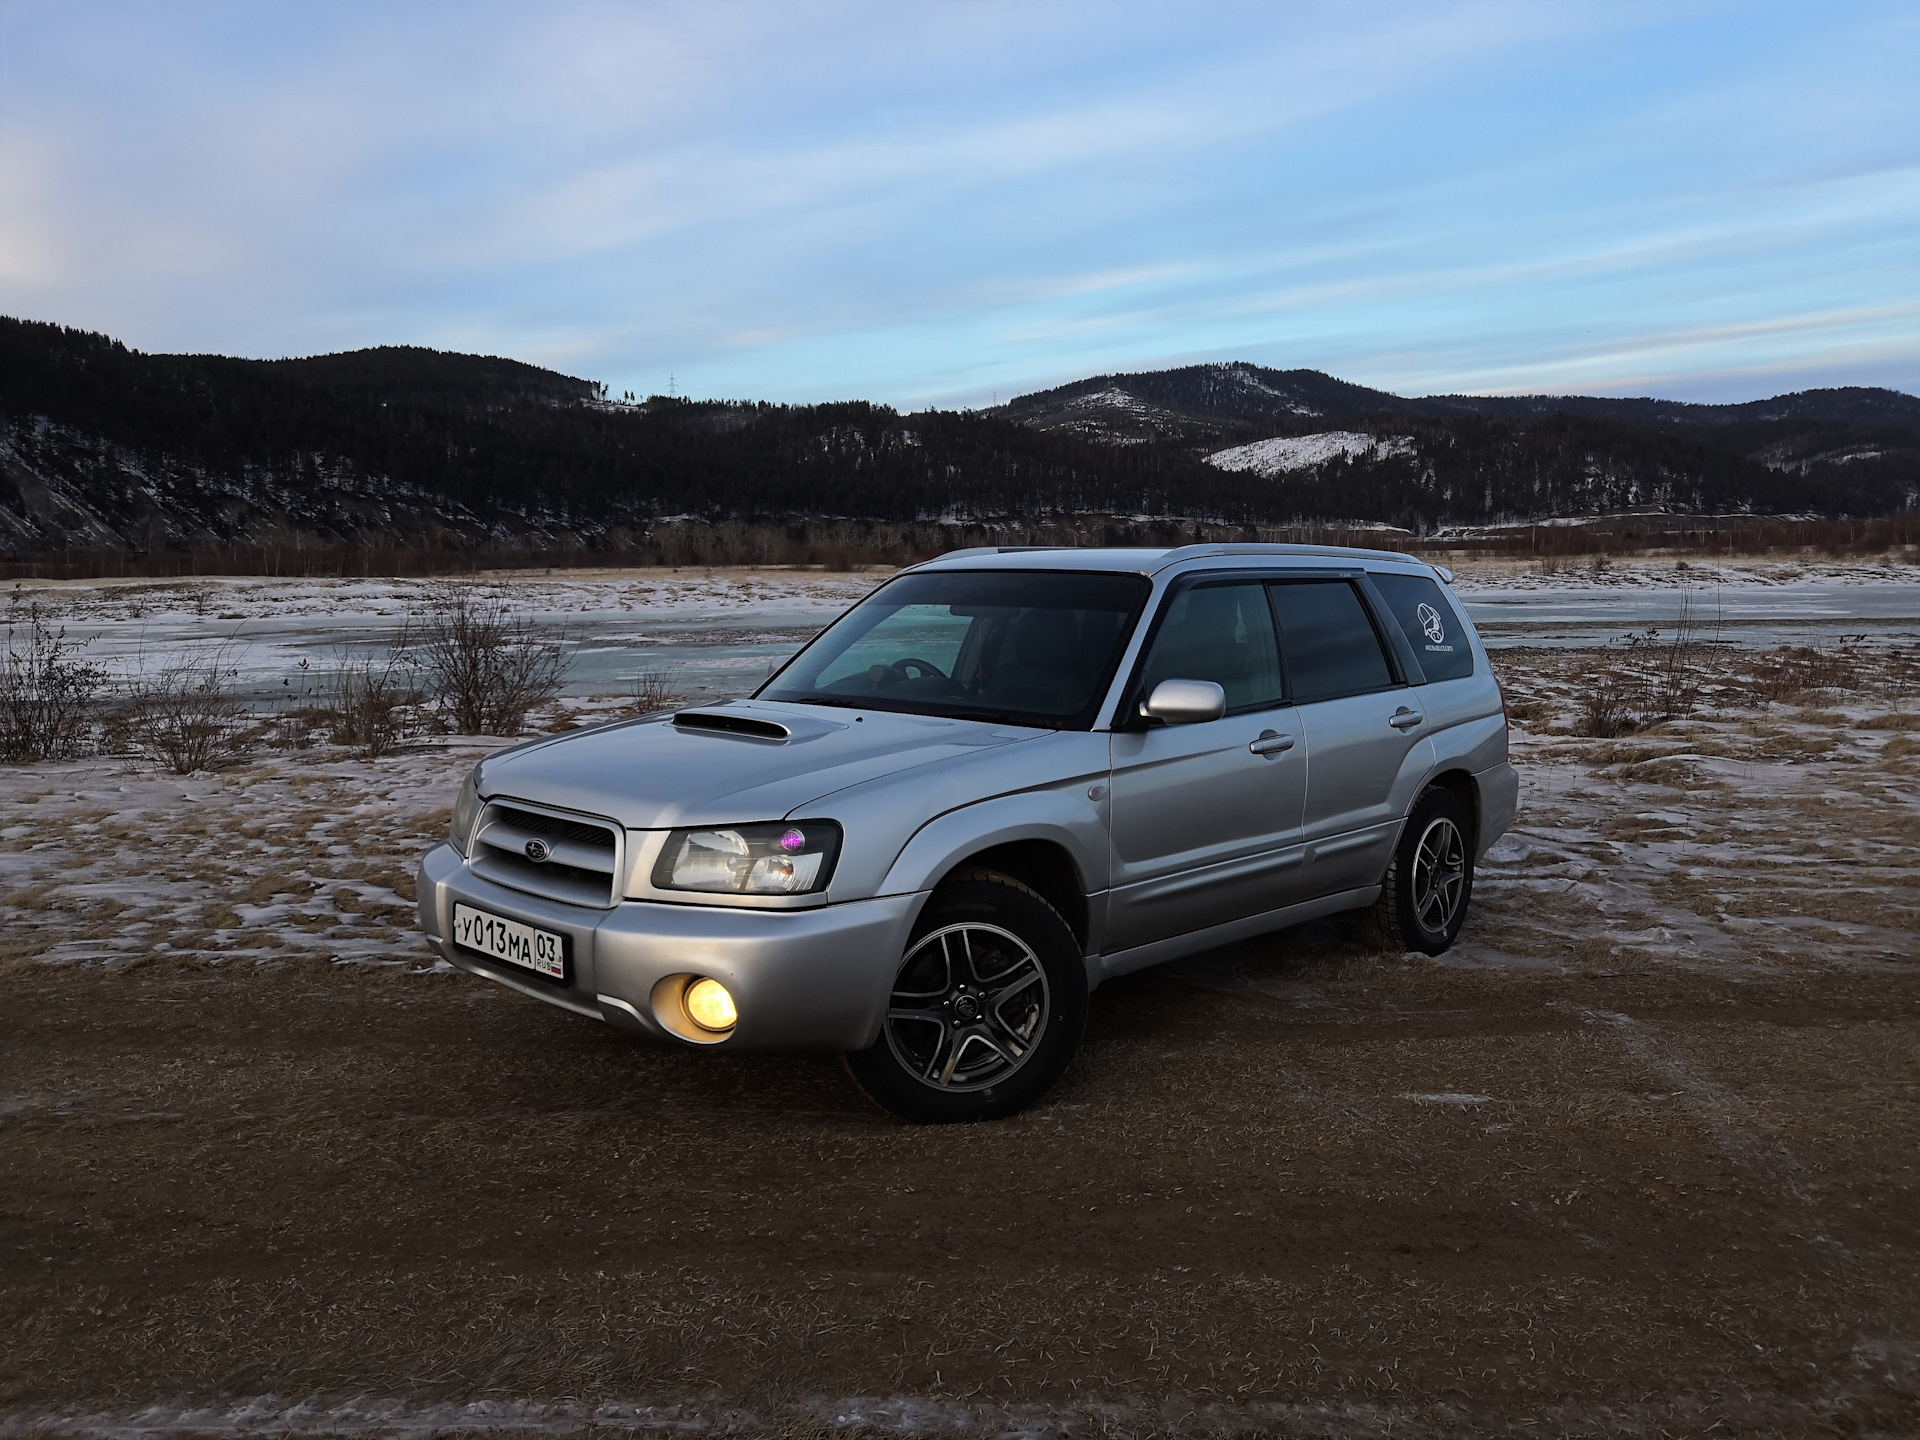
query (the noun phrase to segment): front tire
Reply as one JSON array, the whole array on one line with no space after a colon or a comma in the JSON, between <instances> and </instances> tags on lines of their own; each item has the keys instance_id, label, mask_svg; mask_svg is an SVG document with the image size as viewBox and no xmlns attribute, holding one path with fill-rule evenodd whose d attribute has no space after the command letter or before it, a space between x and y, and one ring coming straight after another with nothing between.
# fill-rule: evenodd
<instances>
[{"instance_id":1,"label":"front tire","mask_svg":"<svg viewBox=\"0 0 1920 1440\"><path fill-rule=\"evenodd\" d=\"M1409 817L1383 884L1383 892L1373 914L1376 931L1383 942L1431 955L1441 954L1452 946L1464 923L1471 899L1473 880L1473 835L1471 819L1459 799L1446 789L1432 788L1423 793Z\"/></svg>"},{"instance_id":2,"label":"front tire","mask_svg":"<svg viewBox=\"0 0 1920 1440\"><path fill-rule=\"evenodd\" d=\"M1087 1008L1086 973L1078 945L1065 921L1039 893L999 872L974 871L943 884L922 912L896 974L880 1036L871 1047L845 1056L850 1073L871 1099L897 1116L920 1124L998 1119L1019 1112L1043 1095L1066 1069L1081 1039Z\"/></svg>"}]
</instances>

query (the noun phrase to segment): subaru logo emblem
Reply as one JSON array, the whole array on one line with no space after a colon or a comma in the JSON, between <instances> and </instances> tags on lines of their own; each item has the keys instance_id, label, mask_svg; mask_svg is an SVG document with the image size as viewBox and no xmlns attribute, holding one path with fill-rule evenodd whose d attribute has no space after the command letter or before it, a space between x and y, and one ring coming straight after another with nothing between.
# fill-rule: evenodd
<instances>
[{"instance_id":1,"label":"subaru logo emblem","mask_svg":"<svg viewBox=\"0 0 1920 1440\"><path fill-rule=\"evenodd\" d=\"M527 858L534 863L539 864L546 863L552 856L552 847L545 839L535 838L527 841L524 847L524 852Z\"/></svg>"},{"instance_id":2,"label":"subaru logo emblem","mask_svg":"<svg viewBox=\"0 0 1920 1440\"><path fill-rule=\"evenodd\" d=\"M1445 630L1443 621L1438 611L1428 603L1420 603L1417 608L1417 617L1422 630L1430 642L1437 645L1445 639Z\"/></svg>"}]
</instances>

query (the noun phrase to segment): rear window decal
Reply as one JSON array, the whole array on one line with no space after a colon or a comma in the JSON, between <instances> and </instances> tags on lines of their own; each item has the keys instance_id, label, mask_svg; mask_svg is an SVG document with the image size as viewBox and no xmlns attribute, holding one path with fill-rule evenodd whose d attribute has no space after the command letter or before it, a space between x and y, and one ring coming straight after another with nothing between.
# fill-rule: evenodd
<instances>
[{"instance_id":1,"label":"rear window decal","mask_svg":"<svg viewBox=\"0 0 1920 1440\"><path fill-rule=\"evenodd\" d=\"M1476 665L1463 620L1450 597L1432 577L1375 571L1372 578L1386 602L1394 621L1402 629L1427 681L1441 681L1465 678L1473 673Z\"/></svg>"}]
</instances>

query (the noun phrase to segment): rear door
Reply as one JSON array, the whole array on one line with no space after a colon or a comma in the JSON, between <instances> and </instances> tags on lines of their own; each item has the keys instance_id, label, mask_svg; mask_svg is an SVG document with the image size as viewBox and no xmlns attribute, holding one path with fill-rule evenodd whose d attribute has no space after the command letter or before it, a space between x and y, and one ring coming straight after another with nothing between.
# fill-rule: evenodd
<instances>
[{"instance_id":1,"label":"rear door","mask_svg":"<svg viewBox=\"0 0 1920 1440\"><path fill-rule=\"evenodd\" d=\"M1306 789L1306 767L1298 717L1284 702L1272 613L1261 580L1198 583L1169 598L1128 703L1133 708L1163 679L1213 680L1227 692L1228 713L1218 721L1116 730L1112 737L1111 822L1113 866L1106 949L1114 952L1237 919L1288 903L1288 883L1300 865L1300 828Z\"/></svg>"},{"instance_id":2,"label":"rear door","mask_svg":"<svg viewBox=\"0 0 1920 1440\"><path fill-rule=\"evenodd\" d=\"M1377 884L1386 869L1401 817L1396 785L1410 752L1425 741L1426 724L1417 689L1406 684L1356 579L1316 577L1270 583L1288 684L1309 755L1302 835L1306 863L1301 878L1305 891L1316 896Z\"/></svg>"}]
</instances>

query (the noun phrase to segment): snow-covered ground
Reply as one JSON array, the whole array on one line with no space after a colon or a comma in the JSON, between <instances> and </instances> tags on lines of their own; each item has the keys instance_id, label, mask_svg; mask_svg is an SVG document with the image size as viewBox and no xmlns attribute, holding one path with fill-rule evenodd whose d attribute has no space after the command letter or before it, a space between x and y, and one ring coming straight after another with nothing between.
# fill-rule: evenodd
<instances>
[{"instance_id":1,"label":"snow-covered ground","mask_svg":"<svg viewBox=\"0 0 1920 1440\"><path fill-rule=\"evenodd\" d=\"M347 652L384 650L448 588L466 584L561 634L571 659L566 693L573 698L626 695L640 674L662 675L674 692L697 698L742 692L892 572L829 573L785 570L519 573L458 580L210 579L20 584L6 592L13 617L36 605L95 661L119 677L161 668L187 654L216 652L255 695L292 698ZM1910 563L1624 560L1597 567L1590 562L1471 562L1457 566L1456 587L1490 645L1599 645L1652 626L1671 631L1684 601L1697 628L1725 642L1749 646L1830 641L1852 632L1886 643L1920 633L1920 568Z\"/></svg>"},{"instance_id":2,"label":"snow-covered ground","mask_svg":"<svg viewBox=\"0 0 1920 1440\"><path fill-rule=\"evenodd\" d=\"M1602 562L1466 562L1457 567L1455 587L1490 645L1537 644L1584 647L1604 645L1625 634L1657 628L1670 634L1685 612L1694 630L1705 638L1746 647L1835 642L1843 635L1860 635L1871 643L1906 643L1920 636L1920 567L1901 561L1706 561L1696 560L1613 560Z\"/></svg>"},{"instance_id":3,"label":"snow-covered ground","mask_svg":"<svg viewBox=\"0 0 1920 1440\"><path fill-rule=\"evenodd\" d=\"M1619 593L1646 590L1697 590L1717 586L1725 589L1774 591L1812 585L1864 586L1901 585L1920 587L1920 560L1888 556L1877 559L1790 559L1741 557L1724 559L1644 557L1589 557L1463 560L1453 565L1457 587L1464 595L1492 592L1552 593Z\"/></svg>"},{"instance_id":4,"label":"snow-covered ground","mask_svg":"<svg viewBox=\"0 0 1920 1440\"><path fill-rule=\"evenodd\" d=\"M1569 729L1605 653L1534 650L1506 652L1499 664L1515 718L1514 756L1524 782L1519 820L1482 866L1473 924L1444 964L1499 967L1712 967L1742 971L1789 963L1846 966L1920 957L1920 657L1885 647L1856 657L1837 688L1770 703L1754 695L1752 666L1743 651L1706 652L1698 713L1619 740L1580 739ZM417 856L441 836L459 777L492 742L441 738L374 762L324 750L264 752L234 769L181 779L140 760L104 759L0 769L0 961L122 966L170 959L229 965L311 961L406 968L435 964L412 928L410 873Z\"/></svg>"},{"instance_id":5,"label":"snow-covered ground","mask_svg":"<svg viewBox=\"0 0 1920 1440\"><path fill-rule=\"evenodd\" d=\"M1325 432L1300 437L1268 439L1217 452L1207 457L1207 463L1226 471L1249 471L1265 476L1308 469L1338 458L1356 458L1366 456L1382 459L1414 453L1412 441L1399 437L1380 437L1352 432Z\"/></svg>"},{"instance_id":6,"label":"snow-covered ground","mask_svg":"<svg viewBox=\"0 0 1920 1440\"><path fill-rule=\"evenodd\" d=\"M1911 647L1857 652L1845 684L1770 703L1755 697L1750 657L1736 651L1697 657L1704 683L1697 713L1618 739L1581 738L1571 723L1606 658L1590 652L1506 651L1498 664L1515 720L1511 749L1524 784L1517 823L1486 857L1477 895L1481 916L1467 942L1442 963L1576 965L1627 970L1666 965L1761 971L1783 965L1849 966L1920 958L1920 652Z\"/></svg>"},{"instance_id":7,"label":"snow-covered ground","mask_svg":"<svg viewBox=\"0 0 1920 1440\"><path fill-rule=\"evenodd\" d=\"M116 677L159 669L189 653L217 653L244 686L261 695L294 692L315 673L337 667L342 653L385 649L454 585L471 587L481 598L505 600L516 614L559 633L571 658L567 692L579 696L623 693L639 673L672 671L677 691L694 695L737 693L758 683L775 664L878 583L879 575L792 571L682 571L511 573L468 579L313 579L233 578L17 584L6 594L15 620L34 605Z\"/></svg>"}]
</instances>

